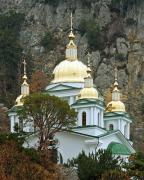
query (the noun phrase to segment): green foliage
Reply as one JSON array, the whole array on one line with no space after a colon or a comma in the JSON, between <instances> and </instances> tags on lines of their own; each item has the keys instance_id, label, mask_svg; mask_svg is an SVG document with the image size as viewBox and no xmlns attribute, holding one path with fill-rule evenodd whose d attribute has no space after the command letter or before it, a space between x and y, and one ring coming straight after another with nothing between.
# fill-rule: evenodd
<instances>
[{"instance_id":1,"label":"green foliage","mask_svg":"<svg viewBox=\"0 0 144 180\"><path fill-rule=\"evenodd\" d=\"M125 168L127 171L130 177L134 177L132 178L143 180L144 178L144 153L140 152L137 152L139 153L134 154L129 157L129 161L130 162L126 163Z\"/></svg>"},{"instance_id":2,"label":"green foliage","mask_svg":"<svg viewBox=\"0 0 144 180\"><path fill-rule=\"evenodd\" d=\"M4 144L5 143L7 142L5 141L12 141L16 142L16 143L20 148L24 142L25 139L23 135L22 137L21 134L16 133L12 134L14 133L7 134L9 133L0 133L0 145Z\"/></svg>"},{"instance_id":3,"label":"green foliage","mask_svg":"<svg viewBox=\"0 0 144 180\"><path fill-rule=\"evenodd\" d=\"M130 18L126 19L126 24L129 25L136 25L136 20L133 19L133 18Z\"/></svg>"},{"instance_id":4,"label":"green foliage","mask_svg":"<svg viewBox=\"0 0 144 180\"><path fill-rule=\"evenodd\" d=\"M40 163L40 154L39 153L36 149L32 148L23 148L23 150L25 153L25 154L29 156L32 161L36 163Z\"/></svg>"},{"instance_id":5,"label":"green foliage","mask_svg":"<svg viewBox=\"0 0 144 180\"><path fill-rule=\"evenodd\" d=\"M116 53L115 56L116 60L123 61L127 60L126 59L125 55L121 53Z\"/></svg>"},{"instance_id":6,"label":"green foliage","mask_svg":"<svg viewBox=\"0 0 144 180\"><path fill-rule=\"evenodd\" d=\"M106 42L106 38L102 32L102 31L99 25L93 20L83 20L85 19L81 20L80 24L79 25L80 34L83 36L85 33L88 40L89 48L92 50L97 50L97 49L101 50L105 48Z\"/></svg>"},{"instance_id":7,"label":"green foliage","mask_svg":"<svg viewBox=\"0 0 144 180\"><path fill-rule=\"evenodd\" d=\"M19 43L18 44L19 33L18 33L21 27L21 25L24 19L24 14L18 13L11 11L9 13L0 15L0 101L2 101L8 105L10 105L13 99L16 92L15 90L16 88L17 83L16 79L18 79L18 71L22 49Z\"/></svg>"},{"instance_id":8,"label":"green foliage","mask_svg":"<svg viewBox=\"0 0 144 180\"><path fill-rule=\"evenodd\" d=\"M111 6L112 8L116 8L120 9L122 14L125 16L127 12L128 8L132 8L134 6L140 6L143 1L144 0L112 0L111 2Z\"/></svg>"},{"instance_id":9,"label":"green foliage","mask_svg":"<svg viewBox=\"0 0 144 180\"><path fill-rule=\"evenodd\" d=\"M18 114L21 120L25 120L27 124L27 122L33 122L35 130L34 133L36 133L39 137L39 150L43 150L52 144L54 145L56 143L52 143L53 138L55 133L59 131L63 128L67 128L72 126L75 122L76 117L76 113L73 108L72 110L66 101L62 101L60 98L46 94L39 93L35 93L28 96L24 99L24 103L23 107L19 110L18 109Z\"/></svg>"},{"instance_id":10,"label":"green foliage","mask_svg":"<svg viewBox=\"0 0 144 180\"><path fill-rule=\"evenodd\" d=\"M44 3L47 4L47 3L52 6L57 7L59 3L60 0L44 0Z\"/></svg>"},{"instance_id":11,"label":"green foliage","mask_svg":"<svg viewBox=\"0 0 144 180\"><path fill-rule=\"evenodd\" d=\"M79 154L77 158L75 158L68 162L68 166L78 167L78 176L80 179L81 180L96 180L101 179L102 174L103 174L108 171L116 169L116 170L120 170L121 169L120 164L120 159L119 157L115 158L113 157L111 152L107 150L100 150L94 154L91 154L87 155L83 152Z\"/></svg>"},{"instance_id":12,"label":"green foliage","mask_svg":"<svg viewBox=\"0 0 144 180\"><path fill-rule=\"evenodd\" d=\"M1 19L0 24L0 29L5 30L9 30L14 32L12 33L16 33L19 32L19 31L21 27L22 22L23 24L24 18L25 17L23 13L17 13L13 11L10 11L6 14L1 14L0 17L0 21Z\"/></svg>"},{"instance_id":13,"label":"green foliage","mask_svg":"<svg viewBox=\"0 0 144 180\"><path fill-rule=\"evenodd\" d=\"M48 31L42 39L41 41L41 45L45 47L46 49L50 50L54 49L55 45L56 45L56 41L54 37L53 36L52 32Z\"/></svg>"}]
</instances>

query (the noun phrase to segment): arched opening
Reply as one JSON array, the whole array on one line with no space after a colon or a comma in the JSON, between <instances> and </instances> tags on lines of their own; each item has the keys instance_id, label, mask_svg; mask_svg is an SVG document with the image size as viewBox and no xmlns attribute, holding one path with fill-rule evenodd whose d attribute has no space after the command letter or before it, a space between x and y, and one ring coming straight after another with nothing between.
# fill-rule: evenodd
<instances>
[{"instance_id":1,"label":"arched opening","mask_svg":"<svg viewBox=\"0 0 144 180\"><path fill-rule=\"evenodd\" d=\"M86 126L86 112L83 112L82 115L82 126Z\"/></svg>"},{"instance_id":2,"label":"arched opening","mask_svg":"<svg viewBox=\"0 0 144 180\"><path fill-rule=\"evenodd\" d=\"M111 124L110 123L109 128L110 131L114 130L114 128L113 124Z\"/></svg>"}]
</instances>

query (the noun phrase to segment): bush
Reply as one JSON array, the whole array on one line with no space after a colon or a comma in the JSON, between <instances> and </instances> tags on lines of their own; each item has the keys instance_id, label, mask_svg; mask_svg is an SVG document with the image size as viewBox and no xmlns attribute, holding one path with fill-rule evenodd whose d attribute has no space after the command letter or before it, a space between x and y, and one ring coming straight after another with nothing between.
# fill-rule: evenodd
<instances>
[{"instance_id":1,"label":"bush","mask_svg":"<svg viewBox=\"0 0 144 180\"><path fill-rule=\"evenodd\" d=\"M126 56L124 54L120 53L116 53L115 55L115 59L121 61L122 61L126 60Z\"/></svg>"},{"instance_id":2,"label":"bush","mask_svg":"<svg viewBox=\"0 0 144 180\"><path fill-rule=\"evenodd\" d=\"M101 50L105 48L106 42L106 38L104 37L107 37L103 34L101 29L99 25L93 20L81 20L81 21L79 25L79 30L81 35L83 36L85 33L88 40L88 44L90 49L93 50L97 50L97 49Z\"/></svg>"},{"instance_id":3,"label":"bush","mask_svg":"<svg viewBox=\"0 0 144 180\"><path fill-rule=\"evenodd\" d=\"M59 3L60 0L44 0L44 3L47 4L51 5L52 6L57 7Z\"/></svg>"},{"instance_id":4,"label":"bush","mask_svg":"<svg viewBox=\"0 0 144 180\"><path fill-rule=\"evenodd\" d=\"M102 179L100 180L130 180L130 179L126 172L119 170L112 170L108 172L106 172L102 175Z\"/></svg>"},{"instance_id":5,"label":"bush","mask_svg":"<svg viewBox=\"0 0 144 180\"><path fill-rule=\"evenodd\" d=\"M126 24L129 25L136 25L136 20L133 19L133 18L130 18L126 19Z\"/></svg>"},{"instance_id":6,"label":"bush","mask_svg":"<svg viewBox=\"0 0 144 180\"><path fill-rule=\"evenodd\" d=\"M113 157L111 152L107 150L100 150L94 154L91 154L87 155L83 152L79 154L77 158L75 158L68 162L68 166L78 167L77 168L78 172L78 176L80 180L88 180L92 179L93 180L97 180L101 179L102 175L106 172L113 170L121 170L121 165L119 157L115 158Z\"/></svg>"},{"instance_id":7,"label":"bush","mask_svg":"<svg viewBox=\"0 0 144 180\"><path fill-rule=\"evenodd\" d=\"M53 36L52 32L48 31L47 31L45 35L42 39L41 41L41 45L47 49L50 50L54 49L55 45L56 45L56 41L54 37Z\"/></svg>"},{"instance_id":8,"label":"bush","mask_svg":"<svg viewBox=\"0 0 144 180\"><path fill-rule=\"evenodd\" d=\"M112 0L111 3L111 7L114 8L120 9L122 14L125 16L127 12L128 9L133 7L136 6L140 6L143 1L144 0Z\"/></svg>"}]
</instances>

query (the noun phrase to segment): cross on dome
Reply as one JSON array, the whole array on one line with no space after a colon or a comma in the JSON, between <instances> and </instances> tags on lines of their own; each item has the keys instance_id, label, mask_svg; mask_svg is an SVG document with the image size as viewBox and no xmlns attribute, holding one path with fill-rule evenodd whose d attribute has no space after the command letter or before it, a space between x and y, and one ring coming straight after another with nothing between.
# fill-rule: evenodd
<instances>
[{"instance_id":1,"label":"cross on dome","mask_svg":"<svg viewBox=\"0 0 144 180\"><path fill-rule=\"evenodd\" d=\"M70 16L71 22L71 32L73 29L73 18L72 11Z\"/></svg>"},{"instance_id":2,"label":"cross on dome","mask_svg":"<svg viewBox=\"0 0 144 180\"><path fill-rule=\"evenodd\" d=\"M26 68L27 62L26 64L25 58L22 63L23 63L24 67L24 75L26 75Z\"/></svg>"}]
</instances>

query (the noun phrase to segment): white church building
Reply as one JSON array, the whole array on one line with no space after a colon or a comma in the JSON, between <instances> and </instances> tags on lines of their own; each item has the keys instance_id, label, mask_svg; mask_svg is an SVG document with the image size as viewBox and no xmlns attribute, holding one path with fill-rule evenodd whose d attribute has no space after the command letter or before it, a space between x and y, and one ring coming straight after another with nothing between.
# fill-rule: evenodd
<instances>
[{"instance_id":1,"label":"white church building","mask_svg":"<svg viewBox=\"0 0 144 180\"><path fill-rule=\"evenodd\" d=\"M61 163L66 163L68 159L75 157L83 150L86 154L90 153L94 153L100 149L107 149L111 150L114 155L119 155L124 158L135 152L135 151L130 140L130 125L132 122L132 120L127 112L126 112L124 103L121 101L119 88L118 87L117 73L115 73L115 80L113 86L112 96L112 100L105 106L104 100L101 96L93 83L93 79L91 75L90 62L87 66L77 59L77 47L74 42L75 37L72 30L72 25L71 30L69 36L69 42L66 48L66 52L65 59L56 66L53 72L54 77L50 84L45 88L45 92L51 95L55 95L68 102L70 106L76 110L77 112L76 126L68 130L63 130L57 133L56 133L55 137L58 141L57 147ZM11 132L14 133L15 129L14 130L15 125L19 125L19 118L17 114L17 107L23 105L22 98L29 95L29 86L27 82L26 70L24 67L24 75L23 77L24 81L21 87L21 95L16 99L16 103L9 112L10 125ZM32 124L28 124L23 130L30 133L33 129ZM35 146L36 142L36 138L31 138L30 142L30 146ZM25 68L25 62L24 65Z\"/></svg>"}]
</instances>

